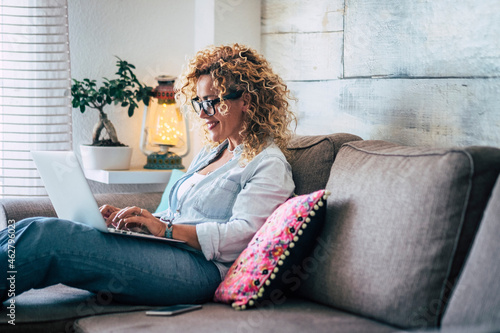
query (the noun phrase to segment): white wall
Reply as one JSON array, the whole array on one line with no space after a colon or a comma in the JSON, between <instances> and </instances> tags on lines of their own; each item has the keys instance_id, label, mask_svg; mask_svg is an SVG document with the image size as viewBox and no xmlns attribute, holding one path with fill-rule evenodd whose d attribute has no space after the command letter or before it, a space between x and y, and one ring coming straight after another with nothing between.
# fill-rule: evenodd
<instances>
[{"instance_id":1,"label":"white wall","mask_svg":"<svg viewBox=\"0 0 500 333\"><path fill-rule=\"evenodd\" d=\"M261 0L195 0L195 49L197 50L209 45L216 45L232 43L236 42L247 45L259 51L260 51L261 31Z\"/></svg>"},{"instance_id":2,"label":"white wall","mask_svg":"<svg viewBox=\"0 0 500 333\"><path fill-rule=\"evenodd\" d=\"M141 81L153 87L157 84L155 77L161 74L179 75L186 56L193 54L194 22L194 1L160 0L137 1L133 0L114 0L110 1L90 0L69 0L69 17L70 45L72 77L77 79L90 78L99 80L103 77L114 78L116 56L128 61L136 66L136 74ZM135 113L133 117L128 117L126 108L115 107L114 105L106 108L109 117L116 127L119 140L134 148L131 166L143 166L147 160L138 148L142 122L143 104ZM73 130L74 150L78 151L81 143L91 143L92 128L99 118L96 110L88 109L83 115L75 108L73 114Z\"/></svg>"},{"instance_id":3,"label":"white wall","mask_svg":"<svg viewBox=\"0 0 500 333\"><path fill-rule=\"evenodd\" d=\"M136 74L141 81L151 86L156 86L155 77L161 74L179 75L187 59L193 56L197 50L208 45L237 42L249 45L258 49L260 45L260 0L149 0L145 1L129 0L68 0L71 62L72 77L78 79L88 78L97 79L104 77L113 78L116 70L114 55L130 62L136 66ZM118 107L107 107L108 115L117 130L119 140L134 148L132 159L132 167L142 167L146 162L146 157L139 151L139 142L142 122L143 106L141 105L132 118L128 118L126 109ZM98 119L97 111L90 109L81 114L78 109L73 109L73 146L75 151L79 152L79 144L90 143L92 130ZM192 132L193 150L183 161L183 165L187 166L201 146L198 134ZM94 191L129 190L129 188L108 186Z\"/></svg>"},{"instance_id":4,"label":"white wall","mask_svg":"<svg viewBox=\"0 0 500 333\"><path fill-rule=\"evenodd\" d=\"M139 78L149 85L155 85L154 76L165 73L178 75L187 58L206 45L234 42L244 43L261 50L287 82L299 100L295 107L299 117L298 134L320 134L336 132L348 132L360 135L365 139L385 139L405 144L442 146L476 144L500 146L500 27L500 3L495 0L454 2L450 0L421 1L327 0L244 0L69 0L70 46L73 78L113 77L116 54L136 65ZM114 110L108 113L117 127L119 138L134 148L132 166L143 166L146 157L138 150L142 112L142 106L131 119L124 110ZM73 110L73 137L75 151L80 144L89 142L97 114L90 109L83 115L77 110ZM193 132L193 153L199 150L200 142ZM193 154L184 160L188 165Z\"/></svg>"},{"instance_id":5,"label":"white wall","mask_svg":"<svg viewBox=\"0 0 500 333\"><path fill-rule=\"evenodd\" d=\"M448 146L463 145L485 145L500 146L500 23L500 2L496 0L473 1L429 0L262 0L262 51L288 83L298 100L295 108L299 118L298 134L322 134L338 132L347 132L359 135L364 139L380 139L410 145Z\"/></svg>"}]
</instances>

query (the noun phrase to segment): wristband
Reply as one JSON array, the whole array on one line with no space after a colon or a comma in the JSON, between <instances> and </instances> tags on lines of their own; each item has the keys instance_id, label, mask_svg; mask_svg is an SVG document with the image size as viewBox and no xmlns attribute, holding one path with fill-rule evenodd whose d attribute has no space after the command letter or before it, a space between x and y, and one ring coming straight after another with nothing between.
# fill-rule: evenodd
<instances>
[{"instance_id":1,"label":"wristband","mask_svg":"<svg viewBox=\"0 0 500 333\"><path fill-rule=\"evenodd\" d=\"M172 239L173 225L171 221L170 221L165 231L165 238Z\"/></svg>"},{"instance_id":2,"label":"wristband","mask_svg":"<svg viewBox=\"0 0 500 333\"><path fill-rule=\"evenodd\" d=\"M166 223L168 223L167 224L164 236L168 239L172 239L173 238L172 236L173 228L173 224L171 219L166 219L160 218L160 220Z\"/></svg>"}]
</instances>

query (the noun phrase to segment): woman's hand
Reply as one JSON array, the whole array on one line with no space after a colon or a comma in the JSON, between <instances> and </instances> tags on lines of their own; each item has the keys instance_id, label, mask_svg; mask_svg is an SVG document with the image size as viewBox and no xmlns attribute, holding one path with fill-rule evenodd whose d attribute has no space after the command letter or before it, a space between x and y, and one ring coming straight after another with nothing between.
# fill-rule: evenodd
<instances>
[{"instance_id":1,"label":"woman's hand","mask_svg":"<svg viewBox=\"0 0 500 333\"><path fill-rule=\"evenodd\" d=\"M144 209L137 207L127 207L122 209L109 205L103 205L100 209L101 213L105 219L107 226L113 225L117 229L129 229L135 231L134 229L139 229L139 231L145 231L153 235L160 237L164 236L166 228L166 224L155 217L151 213ZM196 249L201 250L196 231L196 227L193 225L175 225L173 232L173 239L185 240L186 244Z\"/></svg>"},{"instance_id":2,"label":"woman's hand","mask_svg":"<svg viewBox=\"0 0 500 333\"><path fill-rule=\"evenodd\" d=\"M162 222L148 211L135 206L131 207L127 207L113 213L109 216L106 222L108 225L112 224L118 229L132 229L139 228L145 230L155 236L162 237L164 236L166 228L166 224Z\"/></svg>"},{"instance_id":3,"label":"woman's hand","mask_svg":"<svg viewBox=\"0 0 500 333\"><path fill-rule=\"evenodd\" d=\"M121 209L110 205L105 204L99 208L101 214L105 220L108 227L112 222L112 220Z\"/></svg>"}]
</instances>

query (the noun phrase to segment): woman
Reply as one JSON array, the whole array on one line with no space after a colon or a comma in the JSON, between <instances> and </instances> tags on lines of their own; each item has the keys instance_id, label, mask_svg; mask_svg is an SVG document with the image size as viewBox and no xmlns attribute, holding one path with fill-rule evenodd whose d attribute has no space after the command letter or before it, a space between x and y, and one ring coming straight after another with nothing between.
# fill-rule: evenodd
<instances>
[{"instance_id":1,"label":"woman","mask_svg":"<svg viewBox=\"0 0 500 333\"><path fill-rule=\"evenodd\" d=\"M120 229L141 227L156 236L184 240L186 245L176 246L154 241L133 239L102 233L84 225L54 218L32 218L21 221L16 226L16 287L17 293L33 288L39 288L59 283L109 295L116 301L154 305L182 303L199 303L209 301L230 266L272 212L292 194L294 187L290 168L283 153L290 136L289 124L294 118L288 107L286 86L278 76L274 74L266 60L251 49L236 44L231 46L214 47L198 52L181 77L178 97L184 104L189 101L201 122L208 144L195 158L184 176L174 186L170 194L170 209L156 216L139 207L118 208L106 205L100 209L108 224ZM7 234L5 230L0 233L2 275L7 272ZM0 282L2 300L7 299L5 277Z\"/></svg>"}]
</instances>

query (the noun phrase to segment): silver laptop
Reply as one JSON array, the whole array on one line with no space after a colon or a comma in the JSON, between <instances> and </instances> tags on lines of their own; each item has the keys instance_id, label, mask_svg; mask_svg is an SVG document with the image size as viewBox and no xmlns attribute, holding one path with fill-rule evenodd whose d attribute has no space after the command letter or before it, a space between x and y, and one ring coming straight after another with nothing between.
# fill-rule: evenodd
<instances>
[{"instance_id":1,"label":"silver laptop","mask_svg":"<svg viewBox=\"0 0 500 333\"><path fill-rule=\"evenodd\" d=\"M118 230L114 228L108 228L88 184L83 171L73 151L33 151L31 153L50 199L59 218L82 223L89 225L98 230L105 233L112 233L120 235L152 239L162 241L180 243L185 243L184 241L155 236L128 230Z\"/></svg>"}]
</instances>

